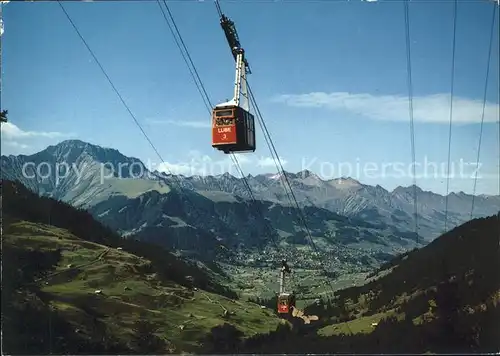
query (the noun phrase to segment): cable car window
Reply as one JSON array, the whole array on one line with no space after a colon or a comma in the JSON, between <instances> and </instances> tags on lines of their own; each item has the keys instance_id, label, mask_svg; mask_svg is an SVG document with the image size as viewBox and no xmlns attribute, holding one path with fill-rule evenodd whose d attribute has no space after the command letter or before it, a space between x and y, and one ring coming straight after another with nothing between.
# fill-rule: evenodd
<instances>
[{"instance_id":1,"label":"cable car window","mask_svg":"<svg viewBox=\"0 0 500 356\"><path fill-rule=\"evenodd\" d=\"M216 117L231 116L233 115L233 110L229 109L230 110L216 111Z\"/></svg>"},{"instance_id":2,"label":"cable car window","mask_svg":"<svg viewBox=\"0 0 500 356\"><path fill-rule=\"evenodd\" d=\"M234 118L230 117L228 118L216 118L216 126L222 126L233 125L234 123Z\"/></svg>"}]
</instances>

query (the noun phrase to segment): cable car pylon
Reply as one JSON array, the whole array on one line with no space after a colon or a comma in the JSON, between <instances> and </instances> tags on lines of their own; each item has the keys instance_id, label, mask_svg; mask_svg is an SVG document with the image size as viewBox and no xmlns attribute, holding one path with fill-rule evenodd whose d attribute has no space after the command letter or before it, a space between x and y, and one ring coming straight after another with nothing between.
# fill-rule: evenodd
<instances>
[{"instance_id":1,"label":"cable car pylon","mask_svg":"<svg viewBox=\"0 0 500 356\"><path fill-rule=\"evenodd\" d=\"M236 63L236 69L234 87L234 95L232 100L217 105L213 108L212 115L212 147L224 152L226 154L233 153L254 152L256 147L255 142L255 132L254 117L250 112L250 102L246 79L246 75L251 73L248 63L245 57L245 52L240 43L234 23L223 14L217 1L216 4L220 17L220 23Z\"/></svg>"},{"instance_id":2,"label":"cable car pylon","mask_svg":"<svg viewBox=\"0 0 500 356\"><path fill-rule=\"evenodd\" d=\"M4 123L8 122L7 116L8 112L8 110L2 110L0 113L0 123Z\"/></svg>"}]
</instances>

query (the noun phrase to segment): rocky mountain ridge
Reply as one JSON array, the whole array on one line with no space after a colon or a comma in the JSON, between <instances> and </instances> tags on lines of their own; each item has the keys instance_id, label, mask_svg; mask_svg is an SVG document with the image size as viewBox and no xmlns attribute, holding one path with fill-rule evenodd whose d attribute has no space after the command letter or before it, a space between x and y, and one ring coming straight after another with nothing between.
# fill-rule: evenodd
<instances>
[{"instance_id":1,"label":"rocky mountain ridge","mask_svg":"<svg viewBox=\"0 0 500 356\"><path fill-rule=\"evenodd\" d=\"M222 202L244 201L249 198L244 180L227 173L216 176L193 176L171 175L156 171L150 172L139 159L125 156L115 149L105 148L77 140L67 140L30 156L1 156L2 175L9 179L18 179L32 190L61 199L79 207L89 208L112 197L122 195L132 198L153 190L166 193L173 189L185 195L190 190L213 201ZM401 231L414 232L414 187L399 187L389 191L380 186L365 185L350 177L342 177L325 181L311 171L306 170L296 173L284 172L301 207L309 206L326 209L340 215L363 220L384 226L393 226ZM446 197L417 187L418 233L428 242L443 232ZM284 206L293 206L284 189L282 174L261 174L256 176L248 175L246 179L256 199ZM473 195L451 192L448 197L448 226L455 226L470 220ZM500 196L477 195L474 199L475 207L473 217L480 217L494 214L500 210Z\"/></svg>"}]
</instances>

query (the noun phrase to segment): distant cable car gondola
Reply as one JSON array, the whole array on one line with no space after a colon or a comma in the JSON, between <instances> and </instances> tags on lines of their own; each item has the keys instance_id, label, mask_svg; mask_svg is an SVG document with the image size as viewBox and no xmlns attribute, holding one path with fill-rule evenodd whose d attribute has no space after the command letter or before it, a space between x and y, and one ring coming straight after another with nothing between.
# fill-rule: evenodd
<instances>
[{"instance_id":1,"label":"distant cable car gondola","mask_svg":"<svg viewBox=\"0 0 500 356\"><path fill-rule=\"evenodd\" d=\"M295 295L291 293L281 293L278 297L278 313L281 314L285 314L289 315L292 311L292 307L295 307L296 305Z\"/></svg>"},{"instance_id":2,"label":"distant cable car gondola","mask_svg":"<svg viewBox=\"0 0 500 356\"><path fill-rule=\"evenodd\" d=\"M221 16L221 25L225 33L232 50L233 55L236 61L236 74L233 100L216 105L212 112L212 147L222 151L227 154L234 152L255 152L255 133L254 116L250 113L249 100L246 79L246 75L248 68L248 64L244 57L244 51L240 46L234 23L223 15ZM240 96L244 97L240 104Z\"/></svg>"},{"instance_id":3,"label":"distant cable car gondola","mask_svg":"<svg viewBox=\"0 0 500 356\"><path fill-rule=\"evenodd\" d=\"M291 315L293 307L297 306L296 305L296 299L294 293L286 293L284 284L285 277L285 273L291 273L291 271L286 261L287 260L283 260L281 269L280 278L280 289L279 294L277 300L277 310L278 314L284 316Z\"/></svg>"},{"instance_id":4,"label":"distant cable car gondola","mask_svg":"<svg viewBox=\"0 0 500 356\"><path fill-rule=\"evenodd\" d=\"M286 260L282 260L282 264L280 276L280 291L278 295L277 302L277 312L280 317L285 319L291 321L295 318L299 318L303 320L305 324L309 324L315 320L319 320L319 317L316 315L306 315L303 310L298 309L296 306L296 298L295 293L291 292L292 293L285 292L285 273L292 273L288 265Z\"/></svg>"}]
</instances>

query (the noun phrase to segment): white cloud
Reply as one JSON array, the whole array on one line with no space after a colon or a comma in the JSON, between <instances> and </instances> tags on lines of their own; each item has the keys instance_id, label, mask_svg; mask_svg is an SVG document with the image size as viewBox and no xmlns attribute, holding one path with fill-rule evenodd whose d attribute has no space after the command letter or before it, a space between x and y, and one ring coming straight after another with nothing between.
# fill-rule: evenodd
<instances>
[{"instance_id":1,"label":"white cloud","mask_svg":"<svg viewBox=\"0 0 500 356\"><path fill-rule=\"evenodd\" d=\"M167 162L160 164L157 169L159 172L163 172L168 174L185 175L189 176L190 175L196 174L198 173L193 173L193 168L187 163L183 163L175 164Z\"/></svg>"},{"instance_id":2,"label":"white cloud","mask_svg":"<svg viewBox=\"0 0 500 356\"><path fill-rule=\"evenodd\" d=\"M343 92L326 93L322 92L313 92L313 93L294 95L281 95L273 100L295 107L311 107L324 108L337 111L343 110L377 120L408 122L409 118L409 111L408 98L405 96L383 95L378 96L370 94L354 94ZM450 99L450 94L436 94L434 95L422 96L413 98L413 114L415 122L434 123L449 123ZM454 97L453 104L453 122L462 124L477 123L481 122L482 100L476 100L458 97ZM484 123L498 122L499 112L499 105L487 102L485 108Z\"/></svg>"},{"instance_id":3,"label":"white cloud","mask_svg":"<svg viewBox=\"0 0 500 356\"><path fill-rule=\"evenodd\" d=\"M5 141L1 142L3 143L7 146L15 148L23 149L27 149L31 147L31 146L17 142L18 141Z\"/></svg>"},{"instance_id":4,"label":"white cloud","mask_svg":"<svg viewBox=\"0 0 500 356\"><path fill-rule=\"evenodd\" d=\"M184 127L197 128L210 128L211 126L210 122L209 120L203 121L184 121L166 120L162 120L148 119L147 122L154 125L172 125Z\"/></svg>"},{"instance_id":5,"label":"white cloud","mask_svg":"<svg viewBox=\"0 0 500 356\"><path fill-rule=\"evenodd\" d=\"M1 146L0 153L3 155L13 155L28 154L26 155L33 154L35 150L36 152L36 146L26 144L16 141L11 141L1 140Z\"/></svg>"},{"instance_id":6,"label":"white cloud","mask_svg":"<svg viewBox=\"0 0 500 356\"><path fill-rule=\"evenodd\" d=\"M208 155L202 153L198 151L194 150L189 152L188 152L187 160L175 163L167 162L158 165L157 170L161 172L186 175L186 176L197 175L219 175L228 172L234 176L239 177L240 175L231 157L232 156L221 154L223 157L219 159L214 159ZM235 154L241 167L253 161L251 159L243 154Z\"/></svg>"},{"instance_id":7,"label":"white cloud","mask_svg":"<svg viewBox=\"0 0 500 356\"><path fill-rule=\"evenodd\" d=\"M46 143L45 139L51 140L61 138L74 137L77 135L71 133L36 131L26 131L20 128L12 122L1 123L0 127L2 148L2 154L25 154L37 147L44 146Z\"/></svg>"},{"instance_id":8,"label":"white cloud","mask_svg":"<svg viewBox=\"0 0 500 356\"><path fill-rule=\"evenodd\" d=\"M274 159L271 157L261 157L257 162L257 166L262 167L275 167L275 166L278 162L275 163ZM283 166L287 164L287 161L283 158L280 156L279 158Z\"/></svg>"},{"instance_id":9,"label":"white cloud","mask_svg":"<svg viewBox=\"0 0 500 356\"><path fill-rule=\"evenodd\" d=\"M236 154L235 152L234 156L238 159L236 160L241 164L249 163L253 160L250 159L248 154Z\"/></svg>"},{"instance_id":10,"label":"white cloud","mask_svg":"<svg viewBox=\"0 0 500 356\"><path fill-rule=\"evenodd\" d=\"M56 138L74 136L74 134L70 133L53 132L35 131L25 131L21 129L17 126L11 122L1 123L0 129L1 128L2 139L10 140L11 139L33 138L35 137Z\"/></svg>"}]
</instances>

